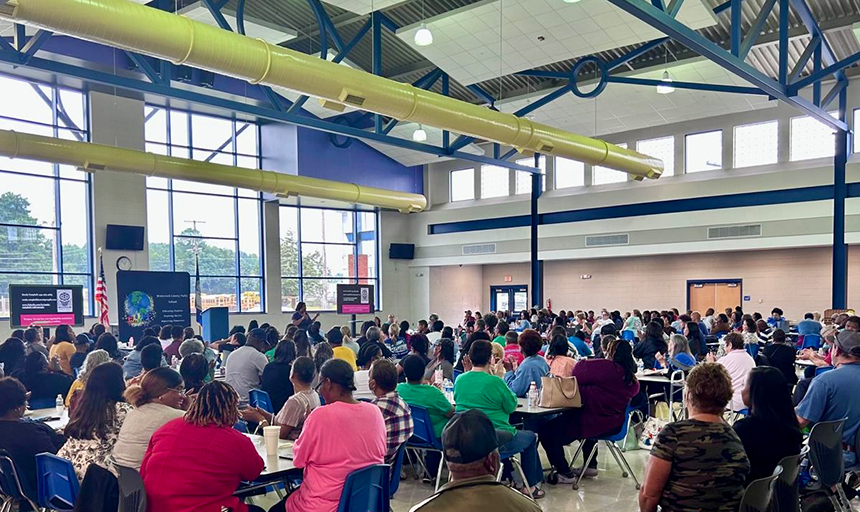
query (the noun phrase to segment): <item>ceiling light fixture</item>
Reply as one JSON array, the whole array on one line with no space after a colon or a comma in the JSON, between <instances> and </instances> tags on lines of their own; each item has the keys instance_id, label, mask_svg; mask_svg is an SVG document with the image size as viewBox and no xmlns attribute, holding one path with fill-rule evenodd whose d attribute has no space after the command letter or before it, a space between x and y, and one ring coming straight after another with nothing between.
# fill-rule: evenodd
<instances>
[{"instance_id":1,"label":"ceiling light fixture","mask_svg":"<svg viewBox=\"0 0 860 512\"><path fill-rule=\"evenodd\" d=\"M423 125L419 124L418 128L413 132L412 136L412 140L416 142L425 142L427 139L427 132L423 129Z\"/></svg>"},{"instance_id":2,"label":"ceiling light fixture","mask_svg":"<svg viewBox=\"0 0 860 512\"><path fill-rule=\"evenodd\" d=\"M572 4L573 3L577 3L581 1L582 0L562 0L565 2L563 3L568 3Z\"/></svg>"},{"instance_id":3,"label":"ceiling light fixture","mask_svg":"<svg viewBox=\"0 0 860 512\"><path fill-rule=\"evenodd\" d=\"M656 86L657 93L662 94L669 94L675 91L675 88L671 85L673 81L669 74L667 70L665 70L662 77L661 81L663 84Z\"/></svg>"},{"instance_id":4,"label":"ceiling light fixture","mask_svg":"<svg viewBox=\"0 0 860 512\"><path fill-rule=\"evenodd\" d=\"M422 22L421 28L416 32L414 37L414 41L417 46L428 46L433 43L433 36L431 31Z\"/></svg>"}]
</instances>

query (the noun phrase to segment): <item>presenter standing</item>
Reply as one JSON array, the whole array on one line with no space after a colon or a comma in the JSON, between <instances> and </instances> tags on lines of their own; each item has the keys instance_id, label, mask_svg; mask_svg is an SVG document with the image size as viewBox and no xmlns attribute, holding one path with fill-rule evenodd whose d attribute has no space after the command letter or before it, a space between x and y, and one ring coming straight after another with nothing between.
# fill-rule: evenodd
<instances>
[{"instance_id":1,"label":"presenter standing","mask_svg":"<svg viewBox=\"0 0 860 512\"><path fill-rule=\"evenodd\" d=\"M305 302L299 302L296 306L296 310L292 317L292 324L302 330L307 330L311 325L319 316L318 312L312 319L308 314Z\"/></svg>"}]
</instances>

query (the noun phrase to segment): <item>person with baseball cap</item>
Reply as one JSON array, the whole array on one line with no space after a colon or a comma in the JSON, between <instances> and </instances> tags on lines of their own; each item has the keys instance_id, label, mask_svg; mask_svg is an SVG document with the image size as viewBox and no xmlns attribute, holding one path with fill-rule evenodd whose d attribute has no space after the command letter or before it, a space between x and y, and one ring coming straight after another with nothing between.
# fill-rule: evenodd
<instances>
[{"instance_id":1,"label":"person with baseball cap","mask_svg":"<svg viewBox=\"0 0 860 512\"><path fill-rule=\"evenodd\" d=\"M846 330L837 335L831 351L831 359L835 368L817 376L813 379L805 396L795 409L801 427L819 422L836 420L847 418L843 431L843 448L845 452L845 467L855 465L857 459L854 446L854 440L860 426L860 395L857 391L857 384L860 380L860 333Z\"/></svg>"},{"instance_id":2,"label":"person with baseball cap","mask_svg":"<svg viewBox=\"0 0 860 512\"><path fill-rule=\"evenodd\" d=\"M489 417L482 410L472 409L454 416L443 430L442 439L445 460L451 474L451 480L435 494L412 508L409 512L449 512L483 510L491 510L495 512L536 512L542 510L532 499L495 480L500 466L499 448L511 440L513 436L510 432L495 429Z\"/></svg>"}]
</instances>

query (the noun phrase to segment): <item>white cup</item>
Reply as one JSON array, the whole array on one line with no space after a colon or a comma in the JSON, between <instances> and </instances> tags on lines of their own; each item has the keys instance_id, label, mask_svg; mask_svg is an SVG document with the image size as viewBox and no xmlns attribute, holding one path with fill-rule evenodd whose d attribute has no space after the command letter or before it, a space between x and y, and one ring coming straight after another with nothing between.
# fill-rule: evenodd
<instances>
[{"instance_id":1,"label":"white cup","mask_svg":"<svg viewBox=\"0 0 860 512\"><path fill-rule=\"evenodd\" d=\"M267 456L278 456L278 451L280 428L279 426L267 426L263 428L263 434L265 442Z\"/></svg>"}]
</instances>

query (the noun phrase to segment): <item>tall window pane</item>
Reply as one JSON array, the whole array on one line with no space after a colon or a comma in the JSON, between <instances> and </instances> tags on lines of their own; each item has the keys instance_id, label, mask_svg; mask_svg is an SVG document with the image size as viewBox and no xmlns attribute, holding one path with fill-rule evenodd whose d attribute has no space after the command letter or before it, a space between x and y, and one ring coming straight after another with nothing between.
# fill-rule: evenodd
<instances>
[{"instance_id":1,"label":"tall window pane","mask_svg":"<svg viewBox=\"0 0 860 512\"><path fill-rule=\"evenodd\" d=\"M195 287L195 274L199 263L203 308L226 306L232 312L263 311L263 280L261 251L262 221L262 204L260 194L225 186L186 181L148 178L147 182L148 238L150 266L153 270L185 271L191 274L191 288ZM234 120L146 106L145 126L147 150L163 154L234 166L260 167L257 149L257 125Z\"/></svg>"},{"instance_id":2,"label":"tall window pane","mask_svg":"<svg viewBox=\"0 0 860 512\"><path fill-rule=\"evenodd\" d=\"M835 130L816 119L808 116L791 118L790 133L790 160L794 161L818 158L829 157L835 155Z\"/></svg>"},{"instance_id":3,"label":"tall window pane","mask_svg":"<svg viewBox=\"0 0 860 512\"><path fill-rule=\"evenodd\" d=\"M664 137L640 141L637 142L637 151L641 153L661 159L664 165L664 169L663 176L670 176L674 175L674 144L675 140L674 136Z\"/></svg>"},{"instance_id":4,"label":"tall window pane","mask_svg":"<svg viewBox=\"0 0 860 512\"><path fill-rule=\"evenodd\" d=\"M516 194L530 194L532 189L532 178L531 173L520 171L516 171ZM545 177L546 171L546 160L545 156L540 156L538 166L543 176L542 183L542 190L546 191L546 181ZM517 165L534 166L534 157L529 158L524 158L516 161Z\"/></svg>"},{"instance_id":5,"label":"tall window pane","mask_svg":"<svg viewBox=\"0 0 860 512\"><path fill-rule=\"evenodd\" d=\"M734 168L740 168L752 166L775 164L778 160L778 120L745 125L735 127L733 147L734 157Z\"/></svg>"},{"instance_id":6,"label":"tall window pane","mask_svg":"<svg viewBox=\"0 0 860 512\"><path fill-rule=\"evenodd\" d=\"M62 284L83 286L84 315L92 315L93 257L91 243L91 194L89 174L61 165L20 159L0 158L0 279L0 317L9 317L8 285L13 284ZM0 128L78 141L88 141L85 97L81 92L0 76Z\"/></svg>"},{"instance_id":7,"label":"tall window pane","mask_svg":"<svg viewBox=\"0 0 860 512\"><path fill-rule=\"evenodd\" d=\"M685 140L686 145L685 150L685 172L690 173L718 169L722 169L722 130L686 135Z\"/></svg>"},{"instance_id":8,"label":"tall window pane","mask_svg":"<svg viewBox=\"0 0 860 512\"><path fill-rule=\"evenodd\" d=\"M594 166L592 169L592 185L600 185L626 182L628 178L627 173L600 166ZM628 147L627 143L620 143L616 145L622 148L626 148Z\"/></svg>"},{"instance_id":9,"label":"tall window pane","mask_svg":"<svg viewBox=\"0 0 860 512\"><path fill-rule=\"evenodd\" d=\"M585 184L585 165L581 162L561 157L555 157L555 188L558 189L582 186Z\"/></svg>"},{"instance_id":10,"label":"tall window pane","mask_svg":"<svg viewBox=\"0 0 860 512\"><path fill-rule=\"evenodd\" d=\"M493 165L483 165L481 168L481 199L507 196L510 194L509 169Z\"/></svg>"},{"instance_id":11,"label":"tall window pane","mask_svg":"<svg viewBox=\"0 0 860 512\"><path fill-rule=\"evenodd\" d=\"M473 200L475 197L475 188L474 184L475 174L475 169L466 169L458 170L450 172L450 195L451 201Z\"/></svg>"}]
</instances>

